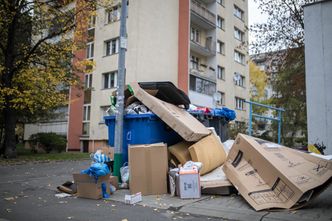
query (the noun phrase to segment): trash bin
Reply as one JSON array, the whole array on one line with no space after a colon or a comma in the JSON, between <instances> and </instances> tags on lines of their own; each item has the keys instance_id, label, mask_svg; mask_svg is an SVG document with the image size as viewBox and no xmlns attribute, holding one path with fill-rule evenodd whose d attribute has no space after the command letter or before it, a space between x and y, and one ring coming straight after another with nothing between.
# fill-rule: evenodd
<instances>
[{"instance_id":1,"label":"trash bin","mask_svg":"<svg viewBox=\"0 0 332 221\"><path fill-rule=\"evenodd\" d=\"M229 121L224 117L217 114L211 113L205 113L201 112L189 111L189 113L190 113L203 124L207 127L214 127L218 136L219 136L222 142L224 142L229 139L228 130L228 125Z\"/></svg>"},{"instance_id":2,"label":"trash bin","mask_svg":"<svg viewBox=\"0 0 332 221\"><path fill-rule=\"evenodd\" d=\"M122 153L123 159L123 163L128 162L128 144L150 144L154 143L163 142L168 144L168 146L173 145L181 141L182 139L177 133L166 124L158 117L154 114L129 114L124 116L123 135L123 148ZM110 146L114 146L115 119L115 116L105 116L105 123L108 127L108 142Z\"/></svg>"}]
</instances>

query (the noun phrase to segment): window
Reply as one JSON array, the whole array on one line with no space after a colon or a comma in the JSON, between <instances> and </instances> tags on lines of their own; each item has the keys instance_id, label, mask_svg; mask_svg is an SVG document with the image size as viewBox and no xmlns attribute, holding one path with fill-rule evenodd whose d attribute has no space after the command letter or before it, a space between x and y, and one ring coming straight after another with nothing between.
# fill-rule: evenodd
<instances>
[{"instance_id":1,"label":"window","mask_svg":"<svg viewBox=\"0 0 332 221\"><path fill-rule=\"evenodd\" d=\"M235 109L240 110L246 110L244 108L244 104L245 100L241 98L237 97L235 97Z\"/></svg>"},{"instance_id":2,"label":"window","mask_svg":"<svg viewBox=\"0 0 332 221\"><path fill-rule=\"evenodd\" d=\"M200 41L200 31L197 29L192 27L191 29L191 33L190 37L191 41L193 41L199 43Z\"/></svg>"},{"instance_id":3,"label":"window","mask_svg":"<svg viewBox=\"0 0 332 221\"><path fill-rule=\"evenodd\" d=\"M235 72L234 75L234 79L235 85L239 86L244 87L245 77L239 73L237 72Z\"/></svg>"},{"instance_id":4,"label":"window","mask_svg":"<svg viewBox=\"0 0 332 221\"><path fill-rule=\"evenodd\" d=\"M219 101L217 101L218 105L225 105L225 93L220 91L217 92L220 93L221 97Z\"/></svg>"},{"instance_id":5,"label":"window","mask_svg":"<svg viewBox=\"0 0 332 221\"><path fill-rule=\"evenodd\" d=\"M244 13L243 10L241 10L238 6L234 5L234 16L242 20L243 20Z\"/></svg>"},{"instance_id":6,"label":"window","mask_svg":"<svg viewBox=\"0 0 332 221\"><path fill-rule=\"evenodd\" d=\"M236 39L242 42L244 41L244 32L243 32L239 29L235 27L234 28L234 35L235 39Z\"/></svg>"},{"instance_id":7,"label":"window","mask_svg":"<svg viewBox=\"0 0 332 221\"><path fill-rule=\"evenodd\" d=\"M239 63L244 64L245 64L245 55L237 51L234 51L234 60Z\"/></svg>"},{"instance_id":8,"label":"window","mask_svg":"<svg viewBox=\"0 0 332 221\"><path fill-rule=\"evenodd\" d=\"M111 40L105 41L106 55L107 56L111 55L116 54L119 52L119 38L115 38L117 39L113 39Z\"/></svg>"},{"instance_id":9,"label":"window","mask_svg":"<svg viewBox=\"0 0 332 221\"><path fill-rule=\"evenodd\" d=\"M224 6L224 0L217 0L217 3L223 6Z\"/></svg>"},{"instance_id":10,"label":"window","mask_svg":"<svg viewBox=\"0 0 332 221\"><path fill-rule=\"evenodd\" d=\"M191 56L191 62L190 60L191 64L191 68L194 69L198 70L199 62L199 58L195 56Z\"/></svg>"},{"instance_id":11,"label":"window","mask_svg":"<svg viewBox=\"0 0 332 221\"><path fill-rule=\"evenodd\" d=\"M87 89L92 87L92 74L87 74L85 75L84 88Z\"/></svg>"},{"instance_id":12,"label":"window","mask_svg":"<svg viewBox=\"0 0 332 221\"><path fill-rule=\"evenodd\" d=\"M217 43L217 52L221 54L225 54L225 46L224 42L222 42L218 40Z\"/></svg>"},{"instance_id":13,"label":"window","mask_svg":"<svg viewBox=\"0 0 332 221\"><path fill-rule=\"evenodd\" d=\"M107 25L109 23L115 22L119 20L120 20L120 7L116 6L107 11L106 16L106 21Z\"/></svg>"},{"instance_id":14,"label":"window","mask_svg":"<svg viewBox=\"0 0 332 221\"><path fill-rule=\"evenodd\" d=\"M84 105L83 108L83 122L88 122L90 121L91 107L90 105Z\"/></svg>"},{"instance_id":15,"label":"window","mask_svg":"<svg viewBox=\"0 0 332 221\"><path fill-rule=\"evenodd\" d=\"M218 66L217 69L217 78L220 79L224 80L225 78L225 68L220 66Z\"/></svg>"},{"instance_id":16,"label":"window","mask_svg":"<svg viewBox=\"0 0 332 221\"><path fill-rule=\"evenodd\" d=\"M105 73L103 75L103 89L107 89L114 88L117 86L117 71L113 71L115 72L111 72Z\"/></svg>"},{"instance_id":17,"label":"window","mask_svg":"<svg viewBox=\"0 0 332 221\"><path fill-rule=\"evenodd\" d=\"M88 44L87 42L87 46L86 53L87 59L93 59L94 55L94 44L93 42L89 42Z\"/></svg>"},{"instance_id":18,"label":"window","mask_svg":"<svg viewBox=\"0 0 332 221\"><path fill-rule=\"evenodd\" d=\"M190 75L190 90L200 93L212 96L215 93L216 89L216 83L196 77L197 76Z\"/></svg>"},{"instance_id":19,"label":"window","mask_svg":"<svg viewBox=\"0 0 332 221\"><path fill-rule=\"evenodd\" d=\"M88 30L93 29L95 28L96 18L96 16L95 15L91 15L89 19L88 26Z\"/></svg>"},{"instance_id":20,"label":"window","mask_svg":"<svg viewBox=\"0 0 332 221\"><path fill-rule=\"evenodd\" d=\"M217 19L217 27L224 30L224 25L225 27L224 23L224 19L222 17L218 16Z\"/></svg>"},{"instance_id":21,"label":"window","mask_svg":"<svg viewBox=\"0 0 332 221\"><path fill-rule=\"evenodd\" d=\"M101 116L100 122L104 123L104 116L109 116L110 115L108 111L109 111L110 107L111 106L101 106L100 109L100 114L101 112L100 116Z\"/></svg>"}]
</instances>

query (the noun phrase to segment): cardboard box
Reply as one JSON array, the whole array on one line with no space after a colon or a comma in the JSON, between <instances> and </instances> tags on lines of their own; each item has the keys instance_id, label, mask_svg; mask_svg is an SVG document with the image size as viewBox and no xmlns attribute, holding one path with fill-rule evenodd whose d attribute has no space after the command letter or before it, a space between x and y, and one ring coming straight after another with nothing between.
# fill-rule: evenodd
<instances>
[{"instance_id":1,"label":"cardboard box","mask_svg":"<svg viewBox=\"0 0 332 221\"><path fill-rule=\"evenodd\" d=\"M181 199L185 199L200 198L201 196L200 177L199 173L187 173L185 174L179 174L178 179L178 184L179 186L178 191L179 191L178 195L179 195Z\"/></svg>"},{"instance_id":2,"label":"cardboard box","mask_svg":"<svg viewBox=\"0 0 332 221\"><path fill-rule=\"evenodd\" d=\"M156 143L158 144L138 145L129 145L129 172L130 176L129 181L129 185L131 194L135 193L140 192L144 195L154 195L163 194L167 193L167 182L168 160L167 145L163 143Z\"/></svg>"},{"instance_id":3,"label":"cardboard box","mask_svg":"<svg viewBox=\"0 0 332 221\"><path fill-rule=\"evenodd\" d=\"M111 174L110 179L110 184L114 186L116 189L117 191L119 188L119 184L118 177L116 176L112 176Z\"/></svg>"},{"instance_id":4,"label":"cardboard box","mask_svg":"<svg viewBox=\"0 0 332 221\"><path fill-rule=\"evenodd\" d=\"M211 171L220 166L225 162L226 158L226 153L223 147L223 145L215 134L209 134L211 135L205 137L191 146L190 145L189 150L192 161L196 162L200 162L202 163L202 167L199 174L203 175Z\"/></svg>"},{"instance_id":5,"label":"cardboard box","mask_svg":"<svg viewBox=\"0 0 332 221\"><path fill-rule=\"evenodd\" d=\"M211 133L206 127L190 114L185 110L178 107L172 104L163 101L151 95L141 88L137 82L133 82L135 83L130 83L130 87L132 88L135 97L139 100L161 119L170 127L180 135L184 139L187 141L197 141Z\"/></svg>"},{"instance_id":6,"label":"cardboard box","mask_svg":"<svg viewBox=\"0 0 332 221\"><path fill-rule=\"evenodd\" d=\"M192 160L188 149L192 144L192 142L188 142L184 141L181 142L176 144L169 147L168 149L171 154L176 157L177 161L178 161L183 165L188 161Z\"/></svg>"},{"instance_id":7,"label":"cardboard box","mask_svg":"<svg viewBox=\"0 0 332 221\"><path fill-rule=\"evenodd\" d=\"M110 193L110 184L109 175L99 177L96 183L94 177L92 177L86 174L73 174L74 182L76 183L77 187L77 193L78 197L84 198L95 199L101 199L103 195L102 194L102 183L105 183L106 187L106 191L109 195Z\"/></svg>"},{"instance_id":8,"label":"cardboard box","mask_svg":"<svg viewBox=\"0 0 332 221\"><path fill-rule=\"evenodd\" d=\"M304 205L310 200L321 192L325 188L330 185L332 173L332 162L312 156L312 155L295 150L273 143L245 135L239 133L230 151L223 169L227 177L251 206L257 211L270 208L298 208Z\"/></svg>"}]
</instances>

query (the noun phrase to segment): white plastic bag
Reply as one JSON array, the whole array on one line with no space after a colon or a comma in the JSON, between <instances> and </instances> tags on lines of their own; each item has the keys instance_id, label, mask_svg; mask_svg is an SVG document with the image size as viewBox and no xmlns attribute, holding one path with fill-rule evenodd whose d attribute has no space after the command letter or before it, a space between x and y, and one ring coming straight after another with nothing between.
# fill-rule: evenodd
<instances>
[{"instance_id":1,"label":"white plastic bag","mask_svg":"<svg viewBox=\"0 0 332 221\"><path fill-rule=\"evenodd\" d=\"M129 179L129 168L127 163L126 163L123 165L124 166L120 168L120 171L122 183L128 183Z\"/></svg>"}]
</instances>

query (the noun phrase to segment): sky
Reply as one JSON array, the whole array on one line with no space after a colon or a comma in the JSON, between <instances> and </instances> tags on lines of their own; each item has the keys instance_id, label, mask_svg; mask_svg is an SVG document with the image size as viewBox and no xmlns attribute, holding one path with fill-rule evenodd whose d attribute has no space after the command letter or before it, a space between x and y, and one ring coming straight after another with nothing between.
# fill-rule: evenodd
<instances>
[{"instance_id":1,"label":"sky","mask_svg":"<svg viewBox=\"0 0 332 221\"><path fill-rule=\"evenodd\" d=\"M259 23L265 22L267 20L267 16L266 14L262 14L260 10L258 8L259 3L254 2L254 0L248 0L249 20L249 27L254 24ZM249 43L251 43L254 39L254 37L249 33Z\"/></svg>"}]
</instances>

